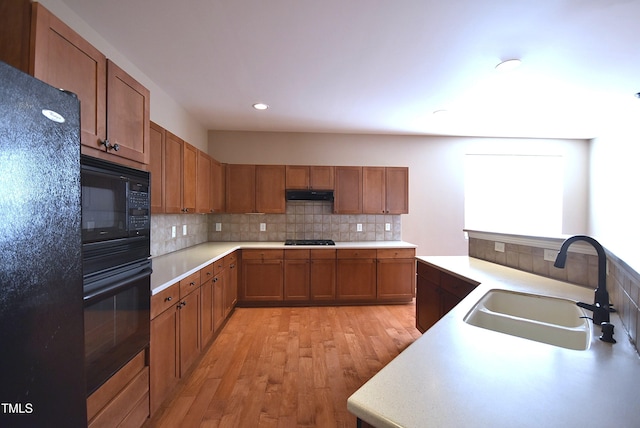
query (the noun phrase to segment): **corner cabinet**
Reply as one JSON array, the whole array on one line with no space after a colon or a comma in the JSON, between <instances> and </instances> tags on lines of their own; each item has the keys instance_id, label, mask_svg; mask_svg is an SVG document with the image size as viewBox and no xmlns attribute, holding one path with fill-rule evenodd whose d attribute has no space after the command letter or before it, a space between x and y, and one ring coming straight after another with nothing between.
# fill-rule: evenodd
<instances>
[{"instance_id":1,"label":"corner cabinet","mask_svg":"<svg viewBox=\"0 0 640 428\"><path fill-rule=\"evenodd\" d=\"M452 274L439 269L427 263L417 261L416 317L416 328L423 333L427 330L445 315L472 291L474 290L479 283L466 279L461 278Z\"/></svg>"}]
</instances>

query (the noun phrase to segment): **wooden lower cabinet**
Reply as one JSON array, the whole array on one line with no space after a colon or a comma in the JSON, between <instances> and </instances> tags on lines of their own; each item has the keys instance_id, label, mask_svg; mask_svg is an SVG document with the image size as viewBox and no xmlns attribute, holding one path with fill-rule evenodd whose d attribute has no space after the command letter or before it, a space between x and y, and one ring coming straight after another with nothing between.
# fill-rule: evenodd
<instances>
[{"instance_id":1,"label":"wooden lower cabinet","mask_svg":"<svg viewBox=\"0 0 640 428\"><path fill-rule=\"evenodd\" d=\"M223 309L225 318L229 316L229 315L236 305L238 300L238 289L239 267L238 260L239 262L239 251L235 251L235 252L224 257L224 262L225 268L223 294L224 302Z\"/></svg>"},{"instance_id":2,"label":"wooden lower cabinet","mask_svg":"<svg viewBox=\"0 0 640 428\"><path fill-rule=\"evenodd\" d=\"M87 399L88 428L121 426L136 427L142 426L149 416L149 367L146 363L146 350L143 350L107 381Z\"/></svg>"},{"instance_id":3,"label":"wooden lower cabinet","mask_svg":"<svg viewBox=\"0 0 640 428\"><path fill-rule=\"evenodd\" d=\"M335 300L336 296L336 273L337 269L336 258L336 249L331 249L327 250L321 249L314 249L310 251L310 298L312 301Z\"/></svg>"},{"instance_id":4,"label":"wooden lower cabinet","mask_svg":"<svg viewBox=\"0 0 640 428\"><path fill-rule=\"evenodd\" d=\"M415 249L377 249L377 297L379 301L411 301L415 294Z\"/></svg>"},{"instance_id":5,"label":"wooden lower cabinet","mask_svg":"<svg viewBox=\"0 0 640 428\"><path fill-rule=\"evenodd\" d=\"M472 291L473 291L478 284L477 282L459 277L441 270L429 264L417 261L416 313L416 328L423 333L427 330L454 307Z\"/></svg>"},{"instance_id":6,"label":"wooden lower cabinet","mask_svg":"<svg viewBox=\"0 0 640 428\"><path fill-rule=\"evenodd\" d=\"M337 251L337 287L336 298L339 300L375 300L377 295L376 287L377 283L376 272L376 249L370 249L355 250L345 249L341 249Z\"/></svg>"},{"instance_id":7,"label":"wooden lower cabinet","mask_svg":"<svg viewBox=\"0 0 640 428\"><path fill-rule=\"evenodd\" d=\"M243 301L249 302L256 301L282 301L284 297L284 293L283 250L243 250L242 257L242 283L240 297Z\"/></svg>"},{"instance_id":8,"label":"wooden lower cabinet","mask_svg":"<svg viewBox=\"0 0 640 428\"><path fill-rule=\"evenodd\" d=\"M288 250L284 252L284 300L289 301L304 301L309 300L310 294L310 250L301 249L297 250Z\"/></svg>"}]
</instances>

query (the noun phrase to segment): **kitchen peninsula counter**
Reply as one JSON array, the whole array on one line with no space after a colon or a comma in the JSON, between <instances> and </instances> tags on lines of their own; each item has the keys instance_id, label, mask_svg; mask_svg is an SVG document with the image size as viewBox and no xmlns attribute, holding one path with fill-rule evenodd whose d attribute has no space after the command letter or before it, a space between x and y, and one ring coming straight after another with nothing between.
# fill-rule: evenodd
<instances>
[{"instance_id":1,"label":"kitchen peninsula counter","mask_svg":"<svg viewBox=\"0 0 640 428\"><path fill-rule=\"evenodd\" d=\"M151 276L151 295L156 294L182 279L198 271L213 262L236 250L247 249L283 249L287 250L304 249L372 249L397 248L417 248L414 244L403 241L369 241L347 242L336 242L334 246L320 245L290 246L284 245L283 241L277 242L208 242L174 252L152 258L153 272Z\"/></svg>"},{"instance_id":2,"label":"kitchen peninsula counter","mask_svg":"<svg viewBox=\"0 0 640 428\"><path fill-rule=\"evenodd\" d=\"M594 326L590 348L584 351L571 350L499 333L467 324L463 319L476 302L490 289L503 289L562 297L592 303L593 290L468 257L416 257L421 261L463 278L480 282L479 286L459 304L357 391L348 400L348 410L359 418L376 427L458 427L481 426L501 427L578 426L638 426L640 419L637 392L640 385L640 360L617 314L611 314L611 321L615 326L615 337L618 343L613 345L599 340L600 328Z\"/></svg>"}]
</instances>

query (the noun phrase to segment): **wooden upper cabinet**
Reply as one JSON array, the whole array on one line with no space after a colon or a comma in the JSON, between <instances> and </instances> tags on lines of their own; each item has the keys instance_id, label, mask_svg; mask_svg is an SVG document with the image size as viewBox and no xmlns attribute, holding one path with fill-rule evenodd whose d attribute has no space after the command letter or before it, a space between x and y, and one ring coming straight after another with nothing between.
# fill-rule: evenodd
<instances>
[{"instance_id":1,"label":"wooden upper cabinet","mask_svg":"<svg viewBox=\"0 0 640 428\"><path fill-rule=\"evenodd\" d=\"M250 213L255 212L256 170L255 165L239 164L228 164L225 169L226 175L226 212L231 213Z\"/></svg>"},{"instance_id":2,"label":"wooden upper cabinet","mask_svg":"<svg viewBox=\"0 0 640 428\"><path fill-rule=\"evenodd\" d=\"M309 166L310 176L310 189L325 190L333 190L335 186L334 181L335 171L333 166Z\"/></svg>"},{"instance_id":3,"label":"wooden upper cabinet","mask_svg":"<svg viewBox=\"0 0 640 428\"><path fill-rule=\"evenodd\" d=\"M386 193L385 184L385 167L363 167L363 212L369 214L384 214L386 210L386 204L385 197Z\"/></svg>"},{"instance_id":4,"label":"wooden upper cabinet","mask_svg":"<svg viewBox=\"0 0 640 428\"><path fill-rule=\"evenodd\" d=\"M212 210L215 212L223 212L225 209L225 166L213 158L212 157L211 172L211 196Z\"/></svg>"},{"instance_id":5,"label":"wooden upper cabinet","mask_svg":"<svg viewBox=\"0 0 640 428\"><path fill-rule=\"evenodd\" d=\"M363 167L363 213L370 214L403 214L408 213L408 168L404 167Z\"/></svg>"},{"instance_id":6,"label":"wooden upper cabinet","mask_svg":"<svg viewBox=\"0 0 640 428\"><path fill-rule=\"evenodd\" d=\"M182 178L182 149L184 142L178 137L166 130L163 154L163 171L164 193L164 212L168 214L182 212L182 188L181 184Z\"/></svg>"},{"instance_id":7,"label":"wooden upper cabinet","mask_svg":"<svg viewBox=\"0 0 640 428\"><path fill-rule=\"evenodd\" d=\"M21 70L26 73L29 73L30 52L31 13L32 6L30 0L3 0L0 4L0 59L10 65Z\"/></svg>"},{"instance_id":8,"label":"wooden upper cabinet","mask_svg":"<svg viewBox=\"0 0 640 428\"><path fill-rule=\"evenodd\" d=\"M288 166L286 168L286 189L306 189L329 190L334 190L334 166Z\"/></svg>"},{"instance_id":9,"label":"wooden upper cabinet","mask_svg":"<svg viewBox=\"0 0 640 428\"><path fill-rule=\"evenodd\" d=\"M31 18L31 55L29 71L33 76L54 86L75 93L80 101L81 115L81 135L82 153L136 167L144 167L150 160L149 117L149 91L114 63L107 60L103 54L39 3L33 3Z\"/></svg>"},{"instance_id":10,"label":"wooden upper cabinet","mask_svg":"<svg viewBox=\"0 0 640 428\"><path fill-rule=\"evenodd\" d=\"M408 193L409 171L407 167L386 167L386 192L385 196L386 204L386 213L391 214L407 214L409 211L409 197Z\"/></svg>"},{"instance_id":11,"label":"wooden upper cabinet","mask_svg":"<svg viewBox=\"0 0 640 428\"><path fill-rule=\"evenodd\" d=\"M198 151L195 147L183 141L182 154L182 212L187 213L192 213L196 212L197 169Z\"/></svg>"},{"instance_id":12,"label":"wooden upper cabinet","mask_svg":"<svg viewBox=\"0 0 640 428\"><path fill-rule=\"evenodd\" d=\"M197 172L196 205L196 213L209 213L213 212L212 205L211 177L212 169L211 170L212 162L212 158L202 151L198 151L197 158Z\"/></svg>"},{"instance_id":13,"label":"wooden upper cabinet","mask_svg":"<svg viewBox=\"0 0 640 428\"><path fill-rule=\"evenodd\" d=\"M150 91L142 85L114 63L108 60L107 65L107 137L112 147L118 147L117 155L124 158L143 164L148 164L150 156L149 137L148 131L149 127Z\"/></svg>"},{"instance_id":14,"label":"wooden upper cabinet","mask_svg":"<svg viewBox=\"0 0 640 428\"><path fill-rule=\"evenodd\" d=\"M310 184L310 178L309 176L310 170L308 166L293 166L287 165L285 169L286 173L286 189L308 189Z\"/></svg>"},{"instance_id":15,"label":"wooden upper cabinet","mask_svg":"<svg viewBox=\"0 0 640 428\"><path fill-rule=\"evenodd\" d=\"M100 148L100 142L106 140L106 92L107 88L106 73L107 61L104 55L39 3L32 3L32 48L30 66L30 72L33 76L54 86L75 93L80 101L81 111L81 143L88 147Z\"/></svg>"},{"instance_id":16,"label":"wooden upper cabinet","mask_svg":"<svg viewBox=\"0 0 640 428\"><path fill-rule=\"evenodd\" d=\"M341 167L335 167L335 189L334 212L340 214L355 214L362 213L363 169L362 167L339 166Z\"/></svg>"},{"instance_id":17,"label":"wooden upper cabinet","mask_svg":"<svg viewBox=\"0 0 640 428\"><path fill-rule=\"evenodd\" d=\"M164 156L163 156L165 140L165 129L151 121L149 130L150 140L150 157L149 168L151 183L151 212L152 214L165 212L163 171L164 167Z\"/></svg>"},{"instance_id":18,"label":"wooden upper cabinet","mask_svg":"<svg viewBox=\"0 0 640 428\"><path fill-rule=\"evenodd\" d=\"M255 171L256 179L255 190L255 207L256 212L265 213L285 213L285 167L282 165L257 165Z\"/></svg>"}]
</instances>

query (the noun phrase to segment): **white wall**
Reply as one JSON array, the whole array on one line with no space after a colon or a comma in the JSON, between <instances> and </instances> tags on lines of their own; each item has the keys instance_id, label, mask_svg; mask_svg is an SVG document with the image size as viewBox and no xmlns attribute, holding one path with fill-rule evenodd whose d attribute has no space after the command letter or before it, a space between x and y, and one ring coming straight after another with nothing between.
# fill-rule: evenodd
<instances>
[{"instance_id":1,"label":"white wall","mask_svg":"<svg viewBox=\"0 0 640 428\"><path fill-rule=\"evenodd\" d=\"M640 180L640 112L640 100L633 99L625 109L618 115L617 119L601 137L593 140L590 161L591 172L590 177L590 232L608 249L640 273L640 253L637 246L640 241L640 231L638 227L640 216L639 188Z\"/></svg>"},{"instance_id":2,"label":"white wall","mask_svg":"<svg viewBox=\"0 0 640 428\"><path fill-rule=\"evenodd\" d=\"M145 74L130 60L124 56L113 46L106 41L75 13L59 0L38 0L41 4L78 33L104 54L151 91L150 112L151 120L157 123L203 151L207 151L207 130L198 122L193 119L188 113Z\"/></svg>"},{"instance_id":3,"label":"white wall","mask_svg":"<svg viewBox=\"0 0 640 428\"><path fill-rule=\"evenodd\" d=\"M565 186L563 234L587 233L588 175L589 142L582 140L552 140L375 135L209 131L209 153L222 162L233 163L408 166L410 171L410 214L402 216L402 239L418 245L418 255L467 255L467 242L463 236L464 200L463 166L465 153L529 152L561 154L565 157L567 170Z\"/></svg>"}]
</instances>

